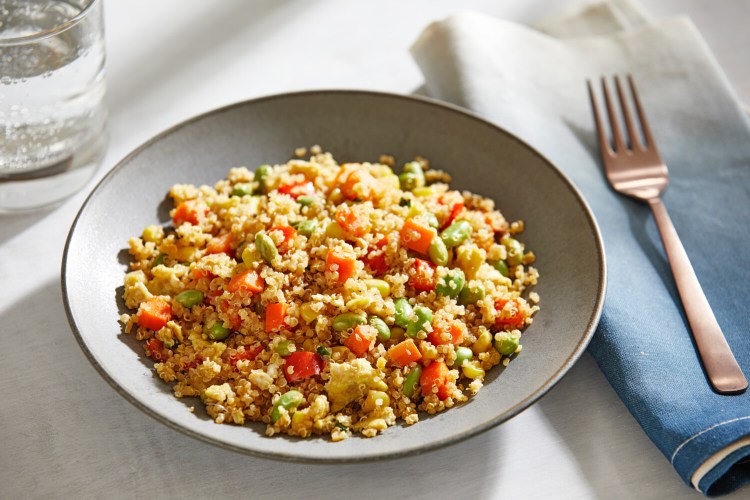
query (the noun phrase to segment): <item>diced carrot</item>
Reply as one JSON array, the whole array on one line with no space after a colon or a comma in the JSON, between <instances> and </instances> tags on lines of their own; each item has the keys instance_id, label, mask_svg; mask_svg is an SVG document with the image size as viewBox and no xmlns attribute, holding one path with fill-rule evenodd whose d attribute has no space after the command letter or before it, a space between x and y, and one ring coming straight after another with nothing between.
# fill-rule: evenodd
<instances>
[{"instance_id":1,"label":"diced carrot","mask_svg":"<svg viewBox=\"0 0 750 500\"><path fill-rule=\"evenodd\" d=\"M276 332L286 327L285 319L287 308L287 303L274 303L267 305L266 310L265 330L267 333Z\"/></svg>"},{"instance_id":2,"label":"diced carrot","mask_svg":"<svg viewBox=\"0 0 750 500\"><path fill-rule=\"evenodd\" d=\"M345 164L339 172L335 181L335 185L339 185L342 193L348 199L353 200L357 199L365 201L373 199L375 195L377 180L366 170L359 164Z\"/></svg>"},{"instance_id":3,"label":"diced carrot","mask_svg":"<svg viewBox=\"0 0 750 500\"><path fill-rule=\"evenodd\" d=\"M436 235L436 231L432 227L423 224L413 219L407 219L401 231L401 240L406 247L410 249L424 254L428 253L431 242Z\"/></svg>"},{"instance_id":4,"label":"diced carrot","mask_svg":"<svg viewBox=\"0 0 750 500\"><path fill-rule=\"evenodd\" d=\"M172 318L172 312L170 303L165 300L158 297L153 297L140 304L138 317L137 321L140 327L148 328L155 331L164 327Z\"/></svg>"},{"instance_id":5,"label":"diced carrot","mask_svg":"<svg viewBox=\"0 0 750 500\"><path fill-rule=\"evenodd\" d=\"M367 325L358 325L352 334L345 339L344 338L343 344L358 357L362 357L366 353L374 347L374 343L377 333L374 327Z\"/></svg>"},{"instance_id":6,"label":"diced carrot","mask_svg":"<svg viewBox=\"0 0 750 500\"><path fill-rule=\"evenodd\" d=\"M244 290L253 293L259 293L263 291L265 287L265 283L262 277L259 276L255 270L245 270L231 278L227 288L228 291L234 293L240 290Z\"/></svg>"},{"instance_id":7,"label":"diced carrot","mask_svg":"<svg viewBox=\"0 0 750 500\"><path fill-rule=\"evenodd\" d=\"M204 278L209 278L214 276L212 273L206 270L199 268L192 268L191 271L193 275L193 276L196 280Z\"/></svg>"},{"instance_id":8,"label":"diced carrot","mask_svg":"<svg viewBox=\"0 0 750 500\"><path fill-rule=\"evenodd\" d=\"M237 362L241 360L246 360L251 361L255 359L264 349L263 344L258 344L254 346L246 346L229 355L228 362L232 367L235 367Z\"/></svg>"},{"instance_id":9,"label":"diced carrot","mask_svg":"<svg viewBox=\"0 0 750 500\"><path fill-rule=\"evenodd\" d=\"M351 207L346 205L342 205L337 209L335 217L337 222L346 232L351 234L356 237L361 237L369 233L372 227L369 217L365 214L360 206Z\"/></svg>"},{"instance_id":10,"label":"diced carrot","mask_svg":"<svg viewBox=\"0 0 750 500\"><path fill-rule=\"evenodd\" d=\"M282 194L287 194L296 200L300 197L305 196L310 196L315 194L315 188L314 183L304 180L285 185L279 187L278 192Z\"/></svg>"},{"instance_id":11,"label":"diced carrot","mask_svg":"<svg viewBox=\"0 0 750 500\"><path fill-rule=\"evenodd\" d=\"M164 351L164 343L156 338L152 338L145 342L144 346L146 351L147 356L158 362L165 361L168 357Z\"/></svg>"},{"instance_id":12,"label":"diced carrot","mask_svg":"<svg viewBox=\"0 0 750 500\"><path fill-rule=\"evenodd\" d=\"M305 351L297 351L290 354L285 359L283 371L285 377L288 382L294 382L306 379L319 374L325 366L325 362L319 354Z\"/></svg>"},{"instance_id":13,"label":"diced carrot","mask_svg":"<svg viewBox=\"0 0 750 500\"><path fill-rule=\"evenodd\" d=\"M387 357L396 365L402 367L406 366L412 362L419 361L422 357L422 355L414 343L412 339L407 339L391 347L387 352Z\"/></svg>"},{"instance_id":14,"label":"diced carrot","mask_svg":"<svg viewBox=\"0 0 750 500\"><path fill-rule=\"evenodd\" d=\"M281 232L283 236L283 240L276 246L280 252L284 253L291 249L292 243L297 233L296 229L290 226L285 226L275 226L269 229L269 235L275 231Z\"/></svg>"},{"instance_id":15,"label":"diced carrot","mask_svg":"<svg viewBox=\"0 0 750 500\"><path fill-rule=\"evenodd\" d=\"M388 269L388 266L386 256L384 249L388 242L388 237L386 236L375 244L375 249L369 251L362 258L363 262L368 266L374 275L384 275Z\"/></svg>"},{"instance_id":16,"label":"diced carrot","mask_svg":"<svg viewBox=\"0 0 750 500\"><path fill-rule=\"evenodd\" d=\"M209 254L227 253L227 254L231 251L232 235L231 233L225 233L225 234L217 236L211 239L208 244L206 248L206 253Z\"/></svg>"},{"instance_id":17,"label":"diced carrot","mask_svg":"<svg viewBox=\"0 0 750 500\"><path fill-rule=\"evenodd\" d=\"M454 320L449 322L436 322L433 326L433 331L428 334L427 340L434 345L442 345L447 344L460 345L463 340L465 328L464 324L458 320Z\"/></svg>"},{"instance_id":18,"label":"diced carrot","mask_svg":"<svg viewBox=\"0 0 750 500\"><path fill-rule=\"evenodd\" d=\"M436 394L440 400L445 400L449 395L446 384L447 382L448 369L445 363L441 361L434 361L424 368L420 377L420 383L422 395L425 396L432 394Z\"/></svg>"},{"instance_id":19,"label":"diced carrot","mask_svg":"<svg viewBox=\"0 0 750 500\"><path fill-rule=\"evenodd\" d=\"M178 205L175 210L172 217L175 226L179 226L185 222L188 222L192 224L198 224L200 219L208 213L209 207L203 199L198 198L196 199L186 200Z\"/></svg>"},{"instance_id":20,"label":"diced carrot","mask_svg":"<svg viewBox=\"0 0 750 500\"><path fill-rule=\"evenodd\" d=\"M510 302L511 306L497 317L495 323L501 327L519 328L523 327L526 321L526 317L522 309L523 304L522 299L515 298L510 300L502 299L496 300L494 305L497 312L499 313L505 309L508 302Z\"/></svg>"},{"instance_id":21,"label":"diced carrot","mask_svg":"<svg viewBox=\"0 0 750 500\"><path fill-rule=\"evenodd\" d=\"M338 250L332 249L328 251L326 259L326 270L330 272L338 272L338 282L343 283L354 275L356 259Z\"/></svg>"},{"instance_id":22,"label":"diced carrot","mask_svg":"<svg viewBox=\"0 0 750 500\"><path fill-rule=\"evenodd\" d=\"M430 291L435 289L437 280L437 274L435 265L428 261L420 259L414 259L413 269L413 273L410 273L408 284L417 290L422 291Z\"/></svg>"}]
</instances>

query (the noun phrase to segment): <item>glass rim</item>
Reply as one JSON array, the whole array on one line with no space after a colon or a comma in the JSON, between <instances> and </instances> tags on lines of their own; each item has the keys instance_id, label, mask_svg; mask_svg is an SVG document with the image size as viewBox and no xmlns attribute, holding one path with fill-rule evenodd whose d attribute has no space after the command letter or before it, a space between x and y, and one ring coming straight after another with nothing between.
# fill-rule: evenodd
<instances>
[{"instance_id":1,"label":"glass rim","mask_svg":"<svg viewBox=\"0 0 750 500\"><path fill-rule=\"evenodd\" d=\"M79 13L52 28L31 34L18 37L8 38L4 38L0 37L0 46L7 46L20 45L37 42L57 35L73 27L78 24L87 16L89 12L101 0L89 0L87 4L81 9Z\"/></svg>"}]
</instances>

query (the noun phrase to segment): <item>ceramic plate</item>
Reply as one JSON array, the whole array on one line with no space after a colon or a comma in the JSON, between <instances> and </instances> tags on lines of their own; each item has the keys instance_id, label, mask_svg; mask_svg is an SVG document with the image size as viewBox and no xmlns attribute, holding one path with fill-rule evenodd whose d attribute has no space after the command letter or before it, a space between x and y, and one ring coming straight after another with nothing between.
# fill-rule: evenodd
<instances>
[{"instance_id":1,"label":"ceramic plate","mask_svg":"<svg viewBox=\"0 0 750 500\"><path fill-rule=\"evenodd\" d=\"M567 178L548 161L515 136L460 109L422 98L358 91L314 91L268 97L235 104L191 119L162 133L134 151L107 174L83 205L70 231L63 260L62 285L67 314L78 342L97 370L126 399L161 422L204 441L238 451L278 459L329 462L345 462L402 456L451 444L488 429L521 412L548 391L581 356L591 337L601 312L605 286L604 252L596 223L584 200ZM433 166L453 173L455 189L465 189L493 198L508 220L523 219L527 225L522 239L536 255L541 278L536 290L541 297L541 308L523 337L524 352L505 369L492 369L482 390L465 404L432 417L424 415L416 426L396 425L374 439L356 437L335 444L326 436L304 440L286 437L264 437L264 424L218 425L206 416L198 399L174 399L169 386L153 375L153 366L136 340L122 331L117 317L125 311L119 298L128 261L127 240L148 225L168 222L171 203L165 195L174 183L211 184L224 177L230 167L287 162L297 147L319 144L339 161L377 160L381 154L391 154L401 163L419 155L429 158Z\"/></svg>"}]
</instances>

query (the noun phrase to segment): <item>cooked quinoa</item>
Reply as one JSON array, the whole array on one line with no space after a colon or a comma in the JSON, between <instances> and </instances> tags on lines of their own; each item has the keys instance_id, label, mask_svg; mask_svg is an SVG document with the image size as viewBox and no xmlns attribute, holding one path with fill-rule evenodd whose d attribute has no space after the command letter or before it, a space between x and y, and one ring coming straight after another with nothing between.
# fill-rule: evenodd
<instances>
[{"instance_id":1,"label":"cooked quinoa","mask_svg":"<svg viewBox=\"0 0 750 500\"><path fill-rule=\"evenodd\" d=\"M394 173L395 158L383 155L376 163L340 163L316 146L294 152L297 158L276 166L263 165L254 171L236 167L212 187L177 184L169 191L174 203L171 226L146 226L141 236L129 239L132 262L124 280L124 302L135 313L121 317L126 331L142 341L160 379L172 385L176 397L200 397L215 423L265 422L267 435L282 433L304 437L326 433L336 442L357 432L369 438L402 420L407 424L417 423L420 411L432 414L455 406L480 391L486 372L499 363L506 364L521 352L521 331L531 323L540 297L533 291L528 302L521 294L538 279L533 256L515 236L523 230L523 221L508 222L488 198L449 189L450 175L432 169L422 157L404 165L400 176Z\"/></svg>"}]
</instances>

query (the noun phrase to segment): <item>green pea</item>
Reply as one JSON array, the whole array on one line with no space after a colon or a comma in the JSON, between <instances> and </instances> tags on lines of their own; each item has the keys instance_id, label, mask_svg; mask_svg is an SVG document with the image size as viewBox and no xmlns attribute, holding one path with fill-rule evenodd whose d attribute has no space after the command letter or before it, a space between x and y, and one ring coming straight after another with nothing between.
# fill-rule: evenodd
<instances>
[{"instance_id":1,"label":"green pea","mask_svg":"<svg viewBox=\"0 0 750 500\"><path fill-rule=\"evenodd\" d=\"M237 196L241 197L247 195L253 195L253 187L251 183L239 183L233 186L232 196Z\"/></svg>"},{"instance_id":2,"label":"green pea","mask_svg":"<svg viewBox=\"0 0 750 500\"><path fill-rule=\"evenodd\" d=\"M310 237L314 233L317 228L317 223L313 220L303 220L298 224L296 228L299 234Z\"/></svg>"},{"instance_id":3,"label":"green pea","mask_svg":"<svg viewBox=\"0 0 750 500\"><path fill-rule=\"evenodd\" d=\"M369 319L369 324L375 328L377 332L377 337L379 341L384 342L389 340L391 336L391 331L387 324L380 318L376 316L371 316Z\"/></svg>"},{"instance_id":4,"label":"green pea","mask_svg":"<svg viewBox=\"0 0 750 500\"><path fill-rule=\"evenodd\" d=\"M439 223L437 218L434 214L430 212L425 212L424 216L429 226L435 229L439 229Z\"/></svg>"},{"instance_id":5,"label":"green pea","mask_svg":"<svg viewBox=\"0 0 750 500\"><path fill-rule=\"evenodd\" d=\"M449 257L449 253L447 248L442 238L434 237L432 240L428 249L428 254L430 258L433 263L440 266L444 266L448 263Z\"/></svg>"},{"instance_id":6,"label":"green pea","mask_svg":"<svg viewBox=\"0 0 750 500\"><path fill-rule=\"evenodd\" d=\"M417 176L413 174L407 173L403 173L398 176L401 190L409 191L419 186L419 180Z\"/></svg>"},{"instance_id":7,"label":"green pea","mask_svg":"<svg viewBox=\"0 0 750 500\"><path fill-rule=\"evenodd\" d=\"M432 311L430 309L423 306L418 306L414 308L414 313L417 318L415 321L410 321L406 329L406 334L408 337L415 338L418 336L419 332L424 330L425 324L431 324L433 317Z\"/></svg>"},{"instance_id":8,"label":"green pea","mask_svg":"<svg viewBox=\"0 0 750 500\"><path fill-rule=\"evenodd\" d=\"M317 198L313 196L302 196L297 199L298 203L303 206L309 206L313 204L316 200Z\"/></svg>"},{"instance_id":9,"label":"green pea","mask_svg":"<svg viewBox=\"0 0 750 500\"><path fill-rule=\"evenodd\" d=\"M325 347L323 346L319 346L315 349L318 355L326 357L331 355L331 351Z\"/></svg>"},{"instance_id":10,"label":"green pea","mask_svg":"<svg viewBox=\"0 0 750 500\"><path fill-rule=\"evenodd\" d=\"M164 261L166 257L166 254L162 253L161 253L157 255L152 264L152 268L157 266L159 265L163 265Z\"/></svg>"},{"instance_id":11,"label":"green pea","mask_svg":"<svg viewBox=\"0 0 750 500\"><path fill-rule=\"evenodd\" d=\"M453 365L455 367L460 367L463 365L464 361L471 360L473 356L473 352L470 348L461 346L455 349L456 358Z\"/></svg>"},{"instance_id":12,"label":"green pea","mask_svg":"<svg viewBox=\"0 0 750 500\"><path fill-rule=\"evenodd\" d=\"M403 386L403 394L409 398L413 397L414 394L418 386L422 371L422 367L418 365L414 368L406 375Z\"/></svg>"},{"instance_id":13,"label":"green pea","mask_svg":"<svg viewBox=\"0 0 750 500\"><path fill-rule=\"evenodd\" d=\"M464 220L455 222L443 231L440 235L447 247L451 248L459 245L469 237L472 231L472 227L470 223Z\"/></svg>"},{"instance_id":14,"label":"green pea","mask_svg":"<svg viewBox=\"0 0 750 500\"><path fill-rule=\"evenodd\" d=\"M508 356L516 352L520 342L520 335L503 331L495 334L494 346L500 354Z\"/></svg>"},{"instance_id":15,"label":"green pea","mask_svg":"<svg viewBox=\"0 0 750 500\"><path fill-rule=\"evenodd\" d=\"M280 408L283 408L288 411L297 407L305 400L302 393L296 390L290 390L279 397L273 407L271 415L271 419L274 424L278 421L281 416Z\"/></svg>"},{"instance_id":16,"label":"green pea","mask_svg":"<svg viewBox=\"0 0 750 500\"><path fill-rule=\"evenodd\" d=\"M283 340L276 344L275 350L280 356L285 357L290 355L292 351L291 352L290 348L293 344L293 342L289 340Z\"/></svg>"},{"instance_id":17,"label":"green pea","mask_svg":"<svg viewBox=\"0 0 750 500\"><path fill-rule=\"evenodd\" d=\"M423 170L421 166L418 162L410 162L405 164L403 168L403 172L408 173L419 174L423 174Z\"/></svg>"},{"instance_id":18,"label":"green pea","mask_svg":"<svg viewBox=\"0 0 750 500\"><path fill-rule=\"evenodd\" d=\"M261 256L267 263L271 264L275 260L278 255L278 251L273 240L269 236L262 232L258 232L255 237L255 244L258 251Z\"/></svg>"},{"instance_id":19,"label":"green pea","mask_svg":"<svg viewBox=\"0 0 750 500\"><path fill-rule=\"evenodd\" d=\"M403 328L407 328L410 322L410 318L413 312L413 308L406 298L399 298L394 302L395 308L395 324Z\"/></svg>"},{"instance_id":20,"label":"green pea","mask_svg":"<svg viewBox=\"0 0 750 500\"><path fill-rule=\"evenodd\" d=\"M436 290L438 294L454 298L458 297L466 282L465 273L460 269L456 268L451 270L439 277L436 286Z\"/></svg>"},{"instance_id":21,"label":"green pea","mask_svg":"<svg viewBox=\"0 0 750 500\"><path fill-rule=\"evenodd\" d=\"M487 262L494 267L498 271L499 271L502 276L507 277L509 276L509 269L507 263L503 260L492 260Z\"/></svg>"},{"instance_id":22,"label":"green pea","mask_svg":"<svg viewBox=\"0 0 750 500\"><path fill-rule=\"evenodd\" d=\"M187 290L182 292L175 297L175 300L185 307L190 308L204 301L204 295L202 292L194 290Z\"/></svg>"},{"instance_id":23,"label":"green pea","mask_svg":"<svg viewBox=\"0 0 750 500\"><path fill-rule=\"evenodd\" d=\"M227 338L231 332L230 328L225 328L221 322L216 322L208 328L208 336L213 340L223 340Z\"/></svg>"},{"instance_id":24,"label":"green pea","mask_svg":"<svg viewBox=\"0 0 750 500\"><path fill-rule=\"evenodd\" d=\"M521 264L522 263L524 247L520 242L512 238L504 238L501 242L506 248L508 253L507 260L507 264L512 266Z\"/></svg>"},{"instance_id":25,"label":"green pea","mask_svg":"<svg viewBox=\"0 0 750 500\"><path fill-rule=\"evenodd\" d=\"M335 317L333 321L333 329L337 332L341 332L349 330L358 325L362 325L367 323L367 319L364 314L354 313L343 313Z\"/></svg>"},{"instance_id":26,"label":"green pea","mask_svg":"<svg viewBox=\"0 0 750 500\"><path fill-rule=\"evenodd\" d=\"M258 167L255 172L254 176L254 180L258 183L258 193L264 193L266 189L266 185L265 181L267 176L272 172L272 167L266 164Z\"/></svg>"},{"instance_id":27,"label":"green pea","mask_svg":"<svg viewBox=\"0 0 750 500\"><path fill-rule=\"evenodd\" d=\"M481 282L470 282L472 283L467 283L461 291L458 297L458 304L463 305L475 304L485 298L485 288Z\"/></svg>"}]
</instances>

